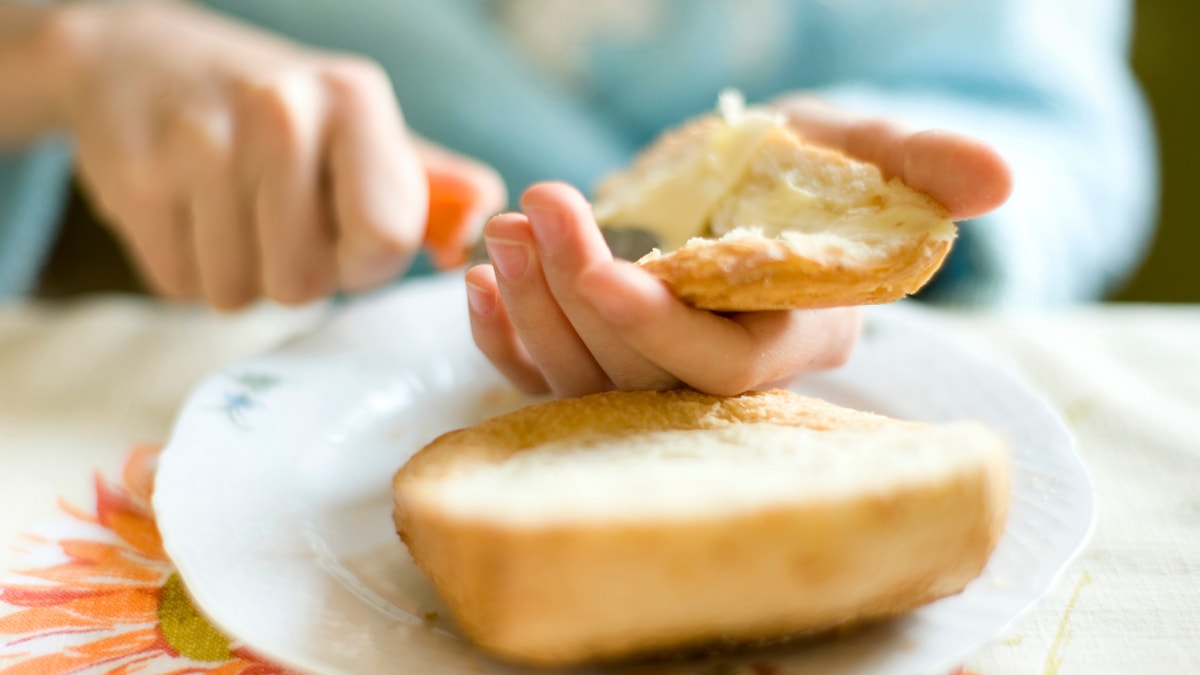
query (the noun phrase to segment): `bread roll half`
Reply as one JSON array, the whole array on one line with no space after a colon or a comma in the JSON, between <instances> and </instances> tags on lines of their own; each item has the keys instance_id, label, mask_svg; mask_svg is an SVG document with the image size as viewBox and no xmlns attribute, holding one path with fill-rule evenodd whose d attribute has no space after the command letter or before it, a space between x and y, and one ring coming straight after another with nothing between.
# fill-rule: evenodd
<instances>
[{"instance_id":1,"label":"bread roll half","mask_svg":"<svg viewBox=\"0 0 1200 675\"><path fill-rule=\"evenodd\" d=\"M950 251L957 230L941 204L894 178L886 182L877 167L805 141L787 124L781 113L765 108L744 109L737 95L723 94L720 113L703 116L663 135L637 158L631 167L606 179L597 190L592 203L598 224L610 229L633 227L648 230L658 238L663 248L637 262L662 279L682 300L703 309L730 311L813 308L890 302L917 291L930 279Z\"/></svg>"},{"instance_id":2,"label":"bread roll half","mask_svg":"<svg viewBox=\"0 0 1200 675\"><path fill-rule=\"evenodd\" d=\"M726 399L683 390L668 392L613 392L533 406L443 435L416 454L394 477L395 525L417 564L425 571L466 635L491 654L522 664L558 666L715 645L753 643L895 615L959 591L981 572L1004 526L1008 493L1007 455L1002 439L976 423L926 425L853 411L784 391L756 392Z\"/></svg>"}]
</instances>

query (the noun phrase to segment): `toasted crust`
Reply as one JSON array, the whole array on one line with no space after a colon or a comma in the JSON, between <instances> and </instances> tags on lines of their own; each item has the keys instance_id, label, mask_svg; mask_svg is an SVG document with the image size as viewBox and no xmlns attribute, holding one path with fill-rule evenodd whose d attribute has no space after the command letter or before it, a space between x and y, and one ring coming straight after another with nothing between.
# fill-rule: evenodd
<instances>
[{"instance_id":1,"label":"toasted crust","mask_svg":"<svg viewBox=\"0 0 1200 675\"><path fill-rule=\"evenodd\" d=\"M425 571L467 635L485 650L510 661L542 666L560 666L698 646L754 643L891 616L959 591L980 573L1002 530L1007 507L1007 465L999 442L967 467L942 476L881 491L785 501L764 508L719 510L697 517L528 522L506 518L501 507L483 517L454 512L438 497L442 482L481 464L494 464L552 442L601 434L618 435L677 429L715 429L764 422L824 431L854 430L885 435L895 430L924 430L927 426L844 409L782 390L722 398L686 391L668 392L614 392L533 406L442 436L416 454L394 477L395 524L418 565Z\"/></svg>"},{"instance_id":2,"label":"toasted crust","mask_svg":"<svg viewBox=\"0 0 1200 675\"><path fill-rule=\"evenodd\" d=\"M685 247L666 254L650 254L637 263L658 277L682 300L698 308L717 311L750 311L824 308L887 303L914 293L927 283L951 249L951 241L920 239L885 258L858 265L838 265L816 260L786 240L734 235L712 240L695 240Z\"/></svg>"},{"instance_id":3,"label":"toasted crust","mask_svg":"<svg viewBox=\"0 0 1200 675\"><path fill-rule=\"evenodd\" d=\"M598 434L617 434L672 430L723 428L735 424L770 422L816 429L848 428L869 429L885 423L907 424L869 413L850 410L813 398L804 397L784 391L752 392L736 397L720 397L683 389L662 392L648 391L615 392L554 401L528 407L484 421L472 427L448 432L415 454L395 477L396 487L413 478L429 479L453 472L458 464L468 465L481 461L495 462L532 447L556 441Z\"/></svg>"}]
</instances>

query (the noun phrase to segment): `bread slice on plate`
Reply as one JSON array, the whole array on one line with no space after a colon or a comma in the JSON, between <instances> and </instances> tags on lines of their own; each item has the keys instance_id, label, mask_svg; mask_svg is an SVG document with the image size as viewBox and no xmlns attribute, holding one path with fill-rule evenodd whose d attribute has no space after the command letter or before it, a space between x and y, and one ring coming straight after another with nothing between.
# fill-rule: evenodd
<instances>
[{"instance_id":1,"label":"bread slice on plate","mask_svg":"<svg viewBox=\"0 0 1200 675\"><path fill-rule=\"evenodd\" d=\"M959 591L981 572L1005 525L1009 475L1004 442L978 423L922 424L854 411L782 390L722 398L680 389L672 392L612 392L536 405L441 436L416 454L394 477L395 523L400 535L468 637L490 653L521 664L556 666L715 646L753 643L889 617Z\"/></svg>"},{"instance_id":2,"label":"bread slice on plate","mask_svg":"<svg viewBox=\"0 0 1200 675\"><path fill-rule=\"evenodd\" d=\"M662 135L625 170L605 179L594 194L593 207L598 223L607 229L638 228L652 232L663 246L637 262L663 280L680 298L699 308L726 311L814 308L891 302L919 290L931 277L950 251L957 230L941 204L894 178L885 180L876 166L807 142L787 124L782 114L766 107L744 108L738 94L723 93L719 113L702 116Z\"/></svg>"}]
</instances>

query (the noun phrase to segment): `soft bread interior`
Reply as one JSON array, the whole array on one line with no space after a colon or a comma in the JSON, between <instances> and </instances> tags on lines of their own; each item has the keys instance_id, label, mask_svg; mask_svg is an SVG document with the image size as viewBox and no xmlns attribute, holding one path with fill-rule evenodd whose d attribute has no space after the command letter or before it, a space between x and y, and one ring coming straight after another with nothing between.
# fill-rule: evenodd
<instances>
[{"instance_id":1,"label":"soft bread interior","mask_svg":"<svg viewBox=\"0 0 1200 675\"><path fill-rule=\"evenodd\" d=\"M596 191L593 206L598 223L607 229L640 228L652 233L662 245L637 263L664 281L678 297L698 308L725 311L817 308L888 302L915 292L931 278L951 248L957 230L943 206L895 178L886 181L876 166L807 142L788 125L782 115L767 108L742 108L739 98L724 97L720 114L702 116L664 134L640 155L630 168L605 180Z\"/></svg>"},{"instance_id":2,"label":"soft bread interior","mask_svg":"<svg viewBox=\"0 0 1200 675\"><path fill-rule=\"evenodd\" d=\"M852 161L839 153L802 143L788 130L777 129L765 139L740 180L717 204L710 218L709 230L718 237L739 231L735 236L755 235L782 238L791 249L816 262L862 267L871 266L897 255L898 250L931 240L950 242L955 236L955 225L945 217L944 209L929 197L912 190L896 178L886 183L873 165ZM705 240L698 238L693 245L704 245Z\"/></svg>"},{"instance_id":3,"label":"soft bread interior","mask_svg":"<svg viewBox=\"0 0 1200 675\"><path fill-rule=\"evenodd\" d=\"M864 248L859 254L887 255L887 249L914 238L953 239L956 229L939 203L896 180L884 181L878 167L806 141L789 126L781 113L765 107L747 108L737 92L723 92L718 113L702 116L666 133L642 153L630 168L607 178L597 189L593 207L598 223L608 228L635 227L649 230L660 238L662 253L676 250L692 239L715 239L739 229L767 238L786 236L789 240L814 239L813 250L822 249L825 242Z\"/></svg>"},{"instance_id":4,"label":"soft bread interior","mask_svg":"<svg viewBox=\"0 0 1200 675\"><path fill-rule=\"evenodd\" d=\"M609 176L597 189L592 208L599 224L610 228L637 227L653 232L664 251L678 249L690 239L707 234L711 215L718 205L745 177L747 169L768 137L784 126L783 117L776 112L761 108L745 109L738 94L722 93L721 114L700 117L663 136L645 152L641 153L629 169Z\"/></svg>"},{"instance_id":5,"label":"soft bread interior","mask_svg":"<svg viewBox=\"0 0 1200 675\"><path fill-rule=\"evenodd\" d=\"M767 422L701 430L675 430L628 434L602 434L547 443L494 462L463 465L431 487L424 497L438 501L448 516L470 520L493 521L514 526L543 526L585 522L643 521L647 519L692 519L823 501L850 500L944 481L1002 458L1002 444L992 433L976 424L966 423L929 427L922 425L897 426L884 432L860 430L816 430Z\"/></svg>"}]
</instances>

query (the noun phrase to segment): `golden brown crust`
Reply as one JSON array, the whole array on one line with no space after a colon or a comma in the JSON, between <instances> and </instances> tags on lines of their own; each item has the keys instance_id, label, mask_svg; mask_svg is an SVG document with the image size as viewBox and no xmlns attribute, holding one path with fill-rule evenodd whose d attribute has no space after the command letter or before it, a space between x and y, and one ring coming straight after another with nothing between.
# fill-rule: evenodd
<instances>
[{"instance_id":1,"label":"golden brown crust","mask_svg":"<svg viewBox=\"0 0 1200 675\"><path fill-rule=\"evenodd\" d=\"M461 467L493 462L554 440L603 433L714 428L764 421L819 430L921 428L925 426L849 410L780 390L724 399L683 390L668 392L614 392L532 406L441 437L419 452L395 477L395 519L398 532L467 635L484 649L507 660L539 666L558 666L715 644L753 643L891 616L959 591L980 573L1002 530L1007 506L1007 468L1001 453L950 478L852 498L811 499L767 508L672 520L551 522L542 525L453 515L426 488Z\"/></svg>"},{"instance_id":2,"label":"golden brown crust","mask_svg":"<svg viewBox=\"0 0 1200 675\"><path fill-rule=\"evenodd\" d=\"M887 303L914 293L924 286L941 265L951 249L951 240L923 240L869 266L856 266L816 261L783 240L738 238L730 240L712 240L641 260L638 264L661 279L680 299L698 308L717 311L750 311L824 308Z\"/></svg>"},{"instance_id":3,"label":"golden brown crust","mask_svg":"<svg viewBox=\"0 0 1200 675\"><path fill-rule=\"evenodd\" d=\"M661 392L650 391L610 392L547 402L484 421L475 426L449 432L436 439L411 458L395 479L395 487L400 488L403 481L433 478L453 470L455 465L500 460L519 451L554 441L597 434L616 434L653 431L720 428L740 423L769 422L818 429L843 428L872 428L886 422L899 423L879 415L845 409L823 401L780 390L747 393L737 397L721 397L683 389Z\"/></svg>"}]
</instances>

